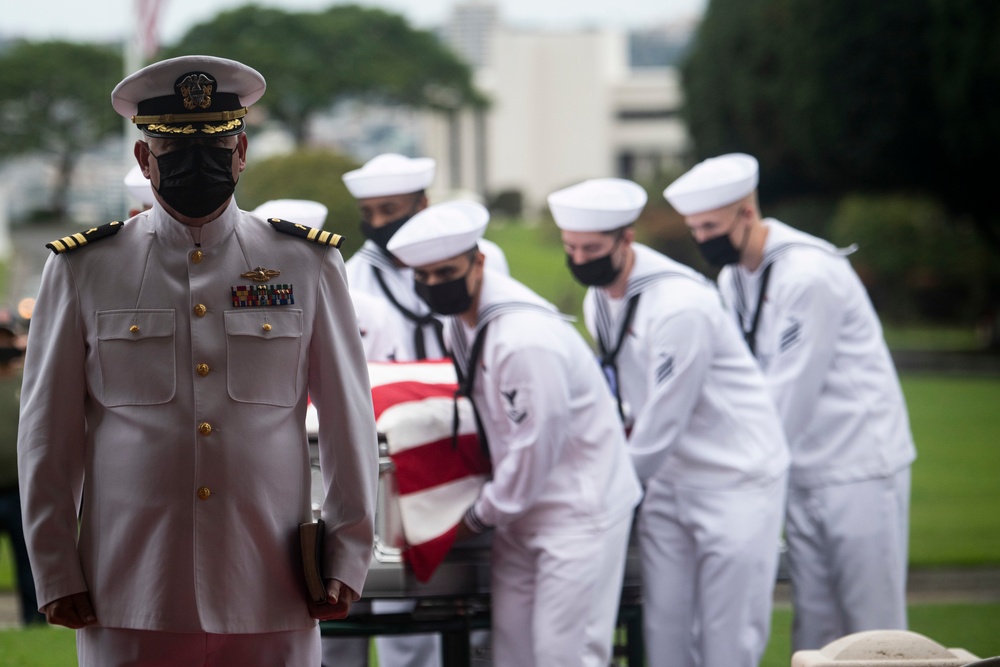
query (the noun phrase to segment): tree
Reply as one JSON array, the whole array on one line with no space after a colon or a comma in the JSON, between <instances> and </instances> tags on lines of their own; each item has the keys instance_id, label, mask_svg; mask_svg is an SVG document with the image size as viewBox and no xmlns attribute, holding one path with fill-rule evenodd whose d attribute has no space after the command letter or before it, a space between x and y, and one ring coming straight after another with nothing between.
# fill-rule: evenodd
<instances>
[{"instance_id":1,"label":"tree","mask_svg":"<svg viewBox=\"0 0 1000 667\"><path fill-rule=\"evenodd\" d=\"M340 180L343 174L360 166L352 160L328 150L309 149L259 160L253 159L253 144L251 140L250 147L250 158L246 171L241 175L237 192L239 205L246 210L251 210L268 200L290 198L316 201L325 205L329 211L323 228L342 235L345 239L341 251L348 257L359 248L363 240L359 231L360 214L355 200Z\"/></svg>"},{"instance_id":2,"label":"tree","mask_svg":"<svg viewBox=\"0 0 1000 667\"><path fill-rule=\"evenodd\" d=\"M173 54L206 53L245 62L264 74L269 89L257 106L287 126L301 146L307 140L309 118L340 100L355 98L439 109L456 109L466 105L482 105L485 101L473 87L471 71L431 33L414 29L399 15L352 5L335 6L320 13L295 13L251 5L223 13L191 29L169 52Z\"/></svg>"},{"instance_id":3,"label":"tree","mask_svg":"<svg viewBox=\"0 0 1000 667\"><path fill-rule=\"evenodd\" d=\"M757 155L762 165L762 196L766 199L799 194L841 195L848 192L921 192L941 199L956 217L971 216L980 232L1000 253L1000 214L993 198L993 164L1000 144L1000 4L975 0L845 0L819 3L808 0L713 0L682 69L687 100L685 112L699 157L740 149Z\"/></svg>"},{"instance_id":4,"label":"tree","mask_svg":"<svg viewBox=\"0 0 1000 667\"><path fill-rule=\"evenodd\" d=\"M60 41L40 42L20 41L0 54L0 156L42 151L51 155L56 163L57 178L50 207L52 215L61 216L66 213L68 192L80 152L95 145L102 139L121 130L121 119L111 110L110 92L118 82L123 68L121 55L113 49L91 44L77 44Z\"/></svg>"},{"instance_id":5,"label":"tree","mask_svg":"<svg viewBox=\"0 0 1000 667\"><path fill-rule=\"evenodd\" d=\"M1000 38L1000 3L977 0L931 0L933 22L930 45L934 103L940 111L936 133L941 143L941 154L937 162L935 191L952 210L970 215L996 252L1000 254L1000 216L995 197L995 162L1000 151Z\"/></svg>"},{"instance_id":6,"label":"tree","mask_svg":"<svg viewBox=\"0 0 1000 667\"><path fill-rule=\"evenodd\" d=\"M762 161L762 196L934 187L928 156L936 154L936 121L931 102L929 34L932 23L928 0L845 0L819 3L808 0L714 0L709 6L694 45L682 69L687 102L685 111L699 156L735 150L749 151Z\"/></svg>"}]
</instances>

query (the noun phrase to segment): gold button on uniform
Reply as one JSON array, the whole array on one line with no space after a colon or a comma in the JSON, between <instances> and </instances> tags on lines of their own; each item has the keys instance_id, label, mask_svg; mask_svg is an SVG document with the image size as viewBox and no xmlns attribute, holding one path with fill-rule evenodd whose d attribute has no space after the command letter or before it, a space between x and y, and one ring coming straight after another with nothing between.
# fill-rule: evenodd
<instances>
[{"instance_id":1,"label":"gold button on uniform","mask_svg":"<svg viewBox=\"0 0 1000 667\"><path fill-rule=\"evenodd\" d=\"M196 365L196 372L198 375L203 377L208 375L210 371L208 364L200 363Z\"/></svg>"},{"instance_id":2,"label":"gold button on uniform","mask_svg":"<svg viewBox=\"0 0 1000 667\"><path fill-rule=\"evenodd\" d=\"M201 304L197 304L193 309L194 314L199 317L203 316L207 313L207 309L205 305Z\"/></svg>"},{"instance_id":3,"label":"gold button on uniform","mask_svg":"<svg viewBox=\"0 0 1000 667\"><path fill-rule=\"evenodd\" d=\"M262 328L266 332L268 332L272 330L272 328L271 324L267 323L265 323Z\"/></svg>"},{"instance_id":4,"label":"gold button on uniform","mask_svg":"<svg viewBox=\"0 0 1000 667\"><path fill-rule=\"evenodd\" d=\"M133 324L130 328L129 331L134 334L139 333L140 329L138 326Z\"/></svg>"},{"instance_id":5,"label":"gold button on uniform","mask_svg":"<svg viewBox=\"0 0 1000 667\"><path fill-rule=\"evenodd\" d=\"M212 426L208 422L204 422L199 425L198 429L200 434L206 436L211 434L212 430Z\"/></svg>"},{"instance_id":6,"label":"gold button on uniform","mask_svg":"<svg viewBox=\"0 0 1000 667\"><path fill-rule=\"evenodd\" d=\"M197 250L191 253L190 258L193 263L200 263L203 258L203 254L201 250Z\"/></svg>"},{"instance_id":7,"label":"gold button on uniform","mask_svg":"<svg viewBox=\"0 0 1000 667\"><path fill-rule=\"evenodd\" d=\"M199 499L205 500L209 498L211 494L211 490L207 487L200 487L197 491L197 495Z\"/></svg>"}]
</instances>

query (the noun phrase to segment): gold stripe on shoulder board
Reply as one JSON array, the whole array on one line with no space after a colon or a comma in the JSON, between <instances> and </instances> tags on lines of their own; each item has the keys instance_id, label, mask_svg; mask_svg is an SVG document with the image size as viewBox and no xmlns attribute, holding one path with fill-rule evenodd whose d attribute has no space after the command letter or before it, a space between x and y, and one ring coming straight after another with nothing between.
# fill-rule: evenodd
<instances>
[{"instance_id":1,"label":"gold stripe on shoulder board","mask_svg":"<svg viewBox=\"0 0 1000 667\"><path fill-rule=\"evenodd\" d=\"M323 245L327 245L339 248L343 241L343 237L338 234L307 226L278 218L270 218L266 220L277 231L295 236Z\"/></svg>"},{"instance_id":2,"label":"gold stripe on shoulder board","mask_svg":"<svg viewBox=\"0 0 1000 667\"><path fill-rule=\"evenodd\" d=\"M111 236L117 233L123 226L122 221L115 221L98 227L94 227L82 232L75 233L50 242L46 246L55 254L59 254L82 247L91 243Z\"/></svg>"}]
</instances>

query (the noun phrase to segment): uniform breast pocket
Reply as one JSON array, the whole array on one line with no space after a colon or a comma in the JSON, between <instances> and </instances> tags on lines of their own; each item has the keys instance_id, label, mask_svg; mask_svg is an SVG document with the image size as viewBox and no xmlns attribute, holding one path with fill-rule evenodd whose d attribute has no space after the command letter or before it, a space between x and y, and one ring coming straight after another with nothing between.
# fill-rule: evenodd
<instances>
[{"instance_id":1,"label":"uniform breast pocket","mask_svg":"<svg viewBox=\"0 0 1000 667\"><path fill-rule=\"evenodd\" d=\"M230 397L235 401L289 407L295 404L299 382L299 363L302 341L302 311L290 309L272 310L255 309L251 310L227 311L225 315L227 346L228 389Z\"/></svg>"},{"instance_id":2,"label":"uniform breast pocket","mask_svg":"<svg viewBox=\"0 0 1000 667\"><path fill-rule=\"evenodd\" d=\"M151 405L169 402L175 395L175 323L173 310L129 310L125 311L99 311L96 316L98 352L101 371L101 403L109 407L128 405Z\"/></svg>"}]
</instances>

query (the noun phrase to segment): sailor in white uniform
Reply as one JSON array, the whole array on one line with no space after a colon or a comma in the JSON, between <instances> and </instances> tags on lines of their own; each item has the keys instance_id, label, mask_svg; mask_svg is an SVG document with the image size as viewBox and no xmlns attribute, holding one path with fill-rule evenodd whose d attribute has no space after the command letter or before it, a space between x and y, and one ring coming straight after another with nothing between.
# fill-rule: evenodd
<instances>
[{"instance_id":1,"label":"sailor in white uniform","mask_svg":"<svg viewBox=\"0 0 1000 667\"><path fill-rule=\"evenodd\" d=\"M601 357L628 433L628 449L645 491L637 522L643 574L644 629L647 665L753 667L759 662L768 638L789 456L777 414L767 394L762 376L713 286L698 273L634 241L633 224L647 201L644 189L624 179L594 179L552 193L547 200L562 236L570 270L581 283L590 286L583 305L587 326L600 347Z\"/></svg>"},{"instance_id":2,"label":"sailor in white uniform","mask_svg":"<svg viewBox=\"0 0 1000 667\"><path fill-rule=\"evenodd\" d=\"M399 228L415 214L429 206L426 191L433 183L436 164L432 158L410 158L396 153L385 153L374 157L358 169L344 174L343 182L358 204L362 219L360 228L367 241L346 263L351 294L365 294L383 304L379 318L365 328L368 336L388 336L401 341L395 348L394 361L408 361L447 357L444 346L442 324L415 292L412 271L386 250L386 245ZM440 643L438 635L397 635L375 638L381 663L393 667L437 667L440 663ZM499 246L482 238L481 245L491 269L507 273L508 269L505 256ZM371 604L375 613L405 613L414 610L415 602L411 600L376 600ZM489 641L483 633L474 633L473 644L482 645Z\"/></svg>"},{"instance_id":3,"label":"sailor in white uniform","mask_svg":"<svg viewBox=\"0 0 1000 667\"><path fill-rule=\"evenodd\" d=\"M476 408L494 472L458 527L459 539L493 527L492 576L493 661L499 667L605 666L609 663L614 624L618 607L632 513L642 493L629 462L615 404L583 339L556 309L514 279L484 268L484 257L477 247L489 218L485 208L476 203L456 201L432 206L409 220L388 243L388 250L414 269L417 290L437 314L451 315L446 337L454 352L461 388Z\"/></svg>"},{"instance_id":4,"label":"sailor in white uniform","mask_svg":"<svg viewBox=\"0 0 1000 667\"><path fill-rule=\"evenodd\" d=\"M757 202L758 162L746 154L730 154L702 162L665 189L664 196L685 219L707 260L723 267L718 283L762 368L784 426L792 457L785 533L794 604L793 649L817 649L846 634L871 629L906 629L905 585L907 560L910 466L916 456L903 395L874 309L860 280L843 254L830 244L772 219L762 219Z\"/></svg>"},{"instance_id":5,"label":"sailor in white uniform","mask_svg":"<svg viewBox=\"0 0 1000 667\"><path fill-rule=\"evenodd\" d=\"M343 182L358 202L362 217L361 230L367 240L359 251L347 261L348 279L352 290L367 293L385 301L392 309L392 316L381 326L401 331L408 344L395 355L398 361L442 358L446 356L442 347L440 323L413 290L412 271L396 260L385 248L390 238L410 217L429 206L425 191L432 185L435 173L435 161L430 158L409 158L400 154L388 153L375 156L359 169L344 174ZM480 243L492 270L508 273L505 256L497 245L485 239Z\"/></svg>"},{"instance_id":6,"label":"sailor in white uniform","mask_svg":"<svg viewBox=\"0 0 1000 667\"><path fill-rule=\"evenodd\" d=\"M404 346L402 330L384 325L386 321L391 321L393 312L385 301L356 289L351 289L350 293L358 323L366 360L371 361L393 361ZM263 219L280 218L315 229L322 229L328 214L328 208L320 202L300 199L275 199L263 203L255 208L253 212Z\"/></svg>"}]
</instances>

